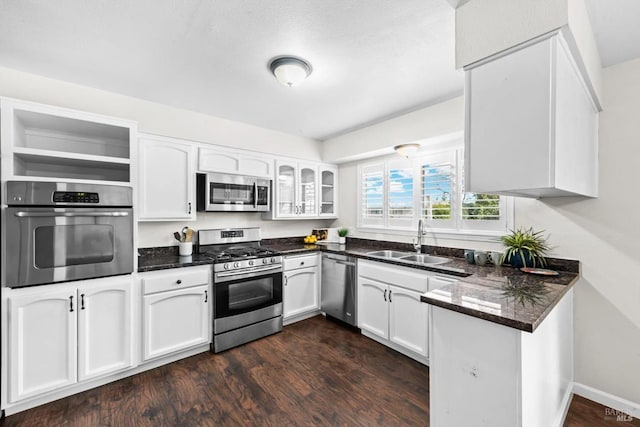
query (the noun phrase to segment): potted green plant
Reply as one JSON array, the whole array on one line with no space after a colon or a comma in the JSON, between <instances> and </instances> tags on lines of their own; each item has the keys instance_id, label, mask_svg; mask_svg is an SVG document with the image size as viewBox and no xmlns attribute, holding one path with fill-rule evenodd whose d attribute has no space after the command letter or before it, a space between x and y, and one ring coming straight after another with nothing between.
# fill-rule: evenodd
<instances>
[{"instance_id":1,"label":"potted green plant","mask_svg":"<svg viewBox=\"0 0 640 427\"><path fill-rule=\"evenodd\" d=\"M340 228L337 231L339 238L339 244L345 244L346 242L346 236L348 235L349 231L349 229L344 227Z\"/></svg>"},{"instance_id":2,"label":"potted green plant","mask_svg":"<svg viewBox=\"0 0 640 427\"><path fill-rule=\"evenodd\" d=\"M514 267L534 267L538 266L542 267L546 266L546 260L544 255L550 249L546 242L547 239L543 236L543 231L534 231L531 227L527 229L522 226L516 230L511 230L510 234L500 237L500 241L507 247L502 256L502 262L507 261Z\"/></svg>"}]
</instances>

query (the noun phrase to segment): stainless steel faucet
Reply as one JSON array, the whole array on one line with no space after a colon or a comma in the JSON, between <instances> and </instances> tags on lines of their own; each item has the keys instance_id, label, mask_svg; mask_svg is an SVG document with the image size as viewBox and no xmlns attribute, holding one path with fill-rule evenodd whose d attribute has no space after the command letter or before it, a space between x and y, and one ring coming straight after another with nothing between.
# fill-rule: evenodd
<instances>
[{"instance_id":1,"label":"stainless steel faucet","mask_svg":"<svg viewBox=\"0 0 640 427\"><path fill-rule=\"evenodd\" d=\"M418 227L417 242L415 238L413 241L414 250L415 249L417 253L421 253L422 245L422 237L424 233L423 228L423 221L421 218L418 223Z\"/></svg>"}]
</instances>

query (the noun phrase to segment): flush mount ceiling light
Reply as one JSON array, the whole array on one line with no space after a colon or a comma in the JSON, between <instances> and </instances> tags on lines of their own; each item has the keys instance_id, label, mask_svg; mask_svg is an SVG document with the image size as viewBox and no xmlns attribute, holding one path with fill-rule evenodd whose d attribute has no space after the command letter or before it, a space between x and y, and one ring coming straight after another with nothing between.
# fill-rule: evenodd
<instances>
[{"instance_id":1,"label":"flush mount ceiling light","mask_svg":"<svg viewBox=\"0 0 640 427\"><path fill-rule=\"evenodd\" d=\"M272 73L281 83L290 87L298 85L308 77L311 73L312 69L309 63L302 59L291 56L283 56L275 58L270 62L269 67Z\"/></svg>"},{"instance_id":2,"label":"flush mount ceiling light","mask_svg":"<svg viewBox=\"0 0 640 427\"><path fill-rule=\"evenodd\" d=\"M420 149L420 145L416 143L409 143L407 144L402 144L394 146L394 149L397 154L403 157L407 158L414 154Z\"/></svg>"}]
</instances>

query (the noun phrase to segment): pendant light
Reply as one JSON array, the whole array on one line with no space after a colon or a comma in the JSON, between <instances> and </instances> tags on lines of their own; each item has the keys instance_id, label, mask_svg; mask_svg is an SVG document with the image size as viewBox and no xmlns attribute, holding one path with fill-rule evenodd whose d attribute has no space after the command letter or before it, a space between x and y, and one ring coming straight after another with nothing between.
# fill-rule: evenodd
<instances>
[{"instance_id":1,"label":"pendant light","mask_svg":"<svg viewBox=\"0 0 640 427\"><path fill-rule=\"evenodd\" d=\"M282 56L273 59L269 65L270 70L277 80L283 84L290 87L298 85L310 75L312 71L310 64L304 60L293 56Z\"/></svg>"}]
</instances>

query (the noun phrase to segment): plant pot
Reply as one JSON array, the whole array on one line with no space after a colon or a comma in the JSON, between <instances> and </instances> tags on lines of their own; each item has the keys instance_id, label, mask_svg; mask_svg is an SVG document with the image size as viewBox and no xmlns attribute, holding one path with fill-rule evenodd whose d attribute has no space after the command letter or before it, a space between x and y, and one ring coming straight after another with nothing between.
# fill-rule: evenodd
<instances>
[{"instance_id":1,"label":"plant pot","mask_svg":"<svg viewBox=\"0 0 640 427\"><path fill-rule=\"evenodd\" d=\"M520 253L513 254L509 260L510 265L516 268L528 267L532 267L534 263L529 251L527 250L523 250L524 261Z\"/></svg>"},{"instance_id":2,"label":"plant pot","mask_svg":"<svg viewBox=\"0 0 640 427\"><path fill-rule=\"evenodd\" d=\"M346 237L339 237L339 244L343 245L346 244Z\"/></svg>"}]
</instances>

